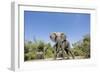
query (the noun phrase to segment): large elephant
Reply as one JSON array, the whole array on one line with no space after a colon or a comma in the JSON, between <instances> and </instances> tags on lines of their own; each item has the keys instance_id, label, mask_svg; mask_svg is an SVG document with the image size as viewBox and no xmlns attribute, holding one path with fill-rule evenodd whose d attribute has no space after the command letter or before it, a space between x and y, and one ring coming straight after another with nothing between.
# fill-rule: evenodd
<instances>
[{"instance_id":1,"label":"large elephant","mask_svg":"<svg viewBox=\"0 0 100 73\"><path fill-rule=\"evenodd\" d=\"M55 42L54 46L53 46L55 49L55 60L57 58L57 54L58 54L60 50L62 53L62 58L65 59L65 56L66 54L68 59L69 57L70 53L72 57L74 60L74 55L72 53L70 49L70 44L68 40L66 39L66 35L62 32L54 32L50 34L50 39L54 42Z\"/></svg>"}]
</instances>

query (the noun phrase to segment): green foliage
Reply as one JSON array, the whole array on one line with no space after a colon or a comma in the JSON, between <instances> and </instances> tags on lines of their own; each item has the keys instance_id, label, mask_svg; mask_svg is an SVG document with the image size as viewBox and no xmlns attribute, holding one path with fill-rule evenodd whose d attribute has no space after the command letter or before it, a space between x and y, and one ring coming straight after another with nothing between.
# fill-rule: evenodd
<instances>
[{"instance_id":1,"label":"green foliage","mask_svg":"<svg viewBox=\"0 0 100 73\"><path fill-rule=\"evenodd\" d=\"M73 44L73 51L75 56L84 56L84 58L90 58L90 36L89 35L85 35L82 40L79 41Z\"/></svg>"},{"instance_id":2,"label":"green foliage","mask_svg":"<svg viewBox=\"0 0 100 73\"><path fill-rule=\"evenodd\" d=\"M54 56L53 51L53 49L50 43L45 43L45 42L41 40L36 40L35 38L34 42L30 41L25 42L24 45L24 59L25 61L30 60L38 59L51 58Z\"/></svg>"},{"instance_id":3,"label":"green foliage","mask_svg":"<svg viewBox=\"0 0 100 73\"><path fill-rule=\"evenodd\" d=\"M45 58L53 58L54 56L54 52L53 54L54 50L54 47L53 49L50 43L49 43L45 45L46 49L44 50L46 51L45 54Z\"/></svg>"}]
</instances>

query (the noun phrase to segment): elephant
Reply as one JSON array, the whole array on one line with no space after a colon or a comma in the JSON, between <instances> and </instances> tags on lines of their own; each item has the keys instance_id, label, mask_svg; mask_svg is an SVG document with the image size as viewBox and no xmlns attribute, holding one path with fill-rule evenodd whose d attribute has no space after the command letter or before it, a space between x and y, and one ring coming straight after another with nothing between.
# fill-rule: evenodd
<instances>
[{"instance_id":1,"label":"elephant","mask_svg":"<svg viewBox=\"0 0 100 73\"><path fill-rule=\"evenodd\" d=\"M74 55L73 55L71 50L70 49L70 44L66 37L66 35L62 32L54 32L50 34L50 39L55 43L53 47L55 50L55 57L54 58L56 59L59 52L62 52L62 58L65 59L65 55L67 55L67 59L69 59L69 55L71 55L74 60Z\"/></svg>"}]
</instances>

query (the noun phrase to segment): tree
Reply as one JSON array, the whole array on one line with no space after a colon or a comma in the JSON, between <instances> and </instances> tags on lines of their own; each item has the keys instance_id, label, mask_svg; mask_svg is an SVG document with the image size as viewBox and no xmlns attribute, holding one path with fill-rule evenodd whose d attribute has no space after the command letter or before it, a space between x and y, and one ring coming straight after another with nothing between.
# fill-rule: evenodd
<instances>
[{"instance_id":1,"label":"tree","mask_svg":"<svg viewBox=\"0 0 100 73\"><path fill-rule=\"evenodd\" d=\"M90 58L90 35L88 34L84 36L83 39L73 44L73 51L75 56L84 56L86 58Z\"/></svg>"},{"instance_id":2,"label":"tree","mask_svg":"<svg viewBox=\"0 0 100 73\"><path fill-rule=\"evenodd\" d=\"M28 41L24 43L24 60L26 61L30 60L39 59L52 58L54 55L53 50L54 52L54 50L51 45L50 43L46 43L42 40L38 40L34 39L34 41Z\"/></svg>"}]
</instances>

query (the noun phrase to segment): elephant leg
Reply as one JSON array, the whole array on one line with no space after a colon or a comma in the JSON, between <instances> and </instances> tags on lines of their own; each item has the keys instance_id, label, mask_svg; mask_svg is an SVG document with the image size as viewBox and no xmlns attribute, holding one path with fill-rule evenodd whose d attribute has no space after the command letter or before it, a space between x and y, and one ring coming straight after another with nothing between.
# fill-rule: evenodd
<instances>
[{"instance_id":1,"label":"elephant leg","mask_svg":"<svg viewBox=\"0 0 100 73\"><path fill-rule=\"evenodd\" d=\"M57 43L53 46L54 50L54 59L58 58L57 57Z\"/></svg>"},{"instance_id":2,"label":"elephant leg","mask_svg":"<svg viewBox=\"0 0 100 73\"><path fill-rule=\"evenodd\" d=\"M74 60L74 58L75 58L71 50L69 50L69 52Z\"/></svg>"},{"instance_id":3,"label":"elephant leg","mask_svg":"<svg viewBox=\"0 0 100 73\"><path fill-rule=\"evenodd\" d=\"M54 49L54 61L56 58L57 57L55 47Z\"/></svg>"},{"instance_id":4,"label":"elephant leg","mask_svg":"<svg viewBox=\"0 0 100 73\"><path fill-rule=\"evenodd\" d=\"M66 55L67 55L67 59L69 59L69 53L68 49L65 49Z\"/></svg>"},{"instance_id":5,"label":"elephant leg","mask_svg":"<svg viewBox=\"0 0 100 73\"><path fill-rule=\"evenodd\" d=\"M62 56L64 60L65 58L65 51L66 50L62 49Z\"/></svg>"},{"instance_id":6,"label":"elephant leg","mask_svg":"<svg viewBox=\"0 0 100 73\"><path fill-rule=\"evenodd\" d=\"M54 53L54 59L58 58L57 57L57 48L55 48Z\"/></svg>"}]
</instances>

